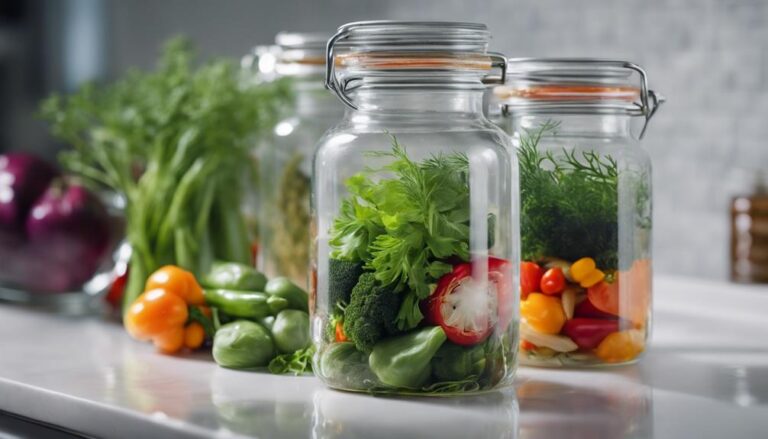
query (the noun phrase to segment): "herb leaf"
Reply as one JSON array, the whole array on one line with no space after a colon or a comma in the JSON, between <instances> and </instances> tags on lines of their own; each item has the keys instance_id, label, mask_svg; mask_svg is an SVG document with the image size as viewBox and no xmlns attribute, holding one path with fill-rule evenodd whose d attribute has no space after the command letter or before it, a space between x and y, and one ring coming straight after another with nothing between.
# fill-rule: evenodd
<instances>
[{"instance_id":1,"label":"herb leaf","mask_svg":"<svg viewBox=\"0 0 768 439\"><path fill-rule=\"evenodd\" d=\"M451 271L452 265L444 261L451 258L466 261L469 257L469 207L468 158L462 154L437 155L420 162L414 162L408 156L404 147L393 136L391 152L371 153L375 157L392 158L391 162L380 169L369 169L350 178L346 183L350 196L344 200L331 232L332 258L362 261L366 270L373 271L377 280L385 287L391 287L397 292L406 293L396 320L398 329L405 330L415 327L423 318L418 302L430 295L433 284L442 276ZM373 179L381 175L392 177Z\"/></svg>"}]
</instances>

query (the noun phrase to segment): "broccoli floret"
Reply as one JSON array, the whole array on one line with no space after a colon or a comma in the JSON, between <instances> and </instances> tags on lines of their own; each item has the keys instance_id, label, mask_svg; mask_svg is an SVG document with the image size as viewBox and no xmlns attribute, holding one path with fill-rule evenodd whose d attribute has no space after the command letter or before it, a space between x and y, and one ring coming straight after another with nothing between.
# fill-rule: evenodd
<instances>
[{"instance_id":1,"label":"broccoli floret","mask_svg":"<svg viewBox=\"0 0 768 439\"><path fill-rule=\"evenodd\" d=\"M345 308L343 327L346 336L355 343L358 350L369 353L377 341L387 334L394 334L398 332L395 322L401 303L400 297L393 289L383 287L376 281L373 273L365 273L360 276L358 283L352 290L349 305Z\"/></svg>"},{"instance_id":2,"label":"broccoli floret","mask_svg":"<svg viewBox=\"0 0 768 439\"><path fill-rule=\"evenodd\" d=\"M354 262L335 259L329 259L329 306L333 308L342 303L349 303L351 293L363 271L363 264L360 262Z\"/></svg>"}]
</instances>

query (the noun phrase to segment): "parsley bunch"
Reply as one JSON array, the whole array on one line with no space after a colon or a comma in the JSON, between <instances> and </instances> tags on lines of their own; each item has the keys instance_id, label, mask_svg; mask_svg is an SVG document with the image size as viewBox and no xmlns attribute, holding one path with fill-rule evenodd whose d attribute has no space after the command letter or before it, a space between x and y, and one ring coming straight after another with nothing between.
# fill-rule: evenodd
<instances>
[{"instance_id":1,"label":"parsley bunch","mask_svg":"<svg viewBox=\"0 0 768 439\"><path fill-rule=\"evenodd\" d=\"M69 171L100 187L112 188L126 198L127 239L133 249L124 303L130 304L141 291L149 274L165 264L179 265L198 274L205 272L213 259L250 263L250 233L240 210L253 169L250 153L254 136L274 123L288 97L287 85L280 82L262 85L243 86L238 79L239 67L233 62L221 60L196 66L194 52L184 40L176 39L168 43L156 69L152 71L132 71L110 85L87 84L71 96L53 95L42 104L42 116L51 123L53 134L73 147L61 155L61 161Z\"/></svg>"},{"instance_id":2,"label":"parsley bunch","mask_svg":"<svg viewBox=\"0 0 768 439\"><path fill-rule=\"evenodd\" d=\"M393 137L392 152L372 153L376 157L391 158L392 162L380 169L370 169L352 176L346 183L350 196L344 200L331 232L332 258L351 261L362 261L365 269L374 272L375 278L383 286L405 294L395 322L399 330L414 328L423 318L418 302L430 295L433 284L442 276L452 271L452 265L447 259L469 260L469 203L468 160L465 154L436 155L420 162L414 162L408 156L404 147ZM374 178L382 174L392 176L385 178Z\"/></svg>"}]
</instances>

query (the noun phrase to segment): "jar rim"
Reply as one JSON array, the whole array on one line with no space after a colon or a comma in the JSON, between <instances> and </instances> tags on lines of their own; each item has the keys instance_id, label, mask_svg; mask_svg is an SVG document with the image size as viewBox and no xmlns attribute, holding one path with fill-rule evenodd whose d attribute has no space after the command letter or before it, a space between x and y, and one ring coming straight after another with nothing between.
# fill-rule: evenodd
<instances>
[{"instance_id":1,"label":"jar rim","mask_svg":"<svg viewBox=\"0 0 768 439\"><path fill-rule=\"evenodd\" d=\"M632 116L642 116L647 120L640 137L645 131L648 122L665 99L660 95L649 89L646 72L638 65L627 61L593 58L509 58L507 62L507 71L505 84L494 88L491 106L500 106L503 114L514 114L518 112L542 113L613 114L624 114Z\"/></svg>"},{"instance_id":2,"label":"jar rim","mask_svg":"<svg viewBox=\"0 0 768 439\"><path fill-rule=\"evenodd\" d=\"M485 52L490 41L491 35L486 25L478 23L439 21L413 21L378 20L374 21L360 21L344 24L338 28L337 35L343 35L343 49L353 51L410 50L419 47L433 51L444 50L458 52Z\"/></svg>"}]
</instances>

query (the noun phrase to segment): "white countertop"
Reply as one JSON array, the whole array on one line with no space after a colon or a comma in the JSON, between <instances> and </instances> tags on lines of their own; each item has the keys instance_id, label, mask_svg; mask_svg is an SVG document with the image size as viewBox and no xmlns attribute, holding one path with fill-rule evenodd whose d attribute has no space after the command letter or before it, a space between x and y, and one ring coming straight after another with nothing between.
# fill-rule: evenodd
<instances>
[{"instance_id":1,"label":"white countertop","mask_svg":"<svg viewBox=\"0 0 768 439\"><path fill-rule=\"evenodd\" d=\"M564 370L520 368L515 388L475 397L430 399L426 398L397 399L344 393L326 389L315 377L293 377L220 369L205 355L175 358L155 353L150 345L131 341L120 326L95 319L76 320L0 305L0 410L99 437L122 438L201 437L342 438L353 437L380 438L436 437L445 438L599 438L603 437L660 438L768 438L768 287L747 287L677 278L656 278L654 332L651 349L638 365L598 370Z\"/></svg>"}]
</instances>

